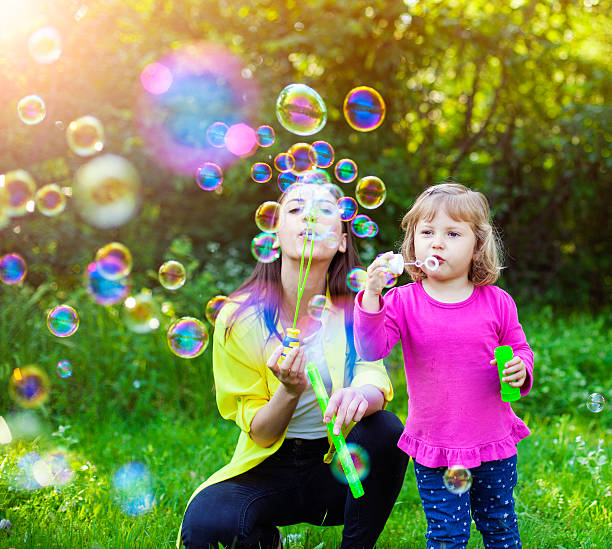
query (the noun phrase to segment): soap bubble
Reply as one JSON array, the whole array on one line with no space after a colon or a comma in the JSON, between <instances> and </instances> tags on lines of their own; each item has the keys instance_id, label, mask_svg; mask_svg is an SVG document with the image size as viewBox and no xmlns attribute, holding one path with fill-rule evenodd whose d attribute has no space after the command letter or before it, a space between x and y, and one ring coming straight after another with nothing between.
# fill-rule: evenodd
<instances>
[{"instance_id":1,"label":"soap bubble","mask_svg":"<svg viewBox=\"0 0 612 549\"><path fill-rule=\"evenodd\" d=\"M52 334L58 337L68 337L74 334L77 330L79 326L79 317L75 309L70 306L64 304L64 305L55 306L47 313L47 327Z\"/></svg>"},{"instance_id":2,"label":"soap bubble","mask_svg":"<svg viewBox=\"0 0 612 549\"><path fill-rule=\"evenodd\" d=\"M275 133L272 127L267 125L263 125L257 128L256 133L257 144L262 147L268 147L272 145L275 141Z\"/></svg>"},{"instance_id":3,"label":"soap bubble","mask_svg":"<svg viewBox=\"0 0 612 549\"><path fill-rule=\"evenodd\" d=\"M57 29L50 26L46 26L37 30L30 35L28 42L28 47L31 55L36 62L42 64L49 64L58 60L61 54L61 38Z\"/></svg>"},{"instance_id":4,"label":"soap bubble","mask_svg":"<svg viewBox=\"0 0 612 549\"><path fill-rule=\"evenodd\" d=\"M299 184L310 184L325 185L331 183L331 178L325 170L317 168L307 170L299 175L296 182Z\"/></svg>"},{"instance_id":5,"label":"soap bubble","mask_svg":"<svg viewBox=\"0 0 612 549\"><path fill-rule=\"evenodd\" d=\"M325 313L325 311L331 307L331 303L325 295L314 295L308 303L307 309L309 316L315 320L320 321Z\"/></svg>"},{"instance_id":6,"label":"soap bubble","mask_svg":"<svg viewBox=\"0 0 612 549\"><path fill-rule=\"evenodd\" d=\"M368 476L370 471L370 460L367 451L359 445L354 443L347 443L347 448L356 470L358 478L362 480ZM348 484L342 465L338 451L336 452L331 464L331 469L332 473L336 479L344 484Z\"/></svg>"},{"instance_id":7,"label":"soap bubble","mask_svg":"<svg viewBox=\"0 0 612 549\"><path fill-rule=\"evenodd\" d=\"M340 159L337 163L334 169L335 177L342 183L349 183L355 180L357 176L358 171L356 163L351 159Z\"/></svg>"},{"instance_id":8,"label":"soap bubble","mask_svg":"<svg viewBox=\"0 0 612 549\"><path fill-rule=\"evenodd\" d=\"M114 497L114 501L125 514L129 516L138 516L151 511L155 503L155 499L151 476L145 465L139 462L131 462L121 467L114 473L112 481Z\"/></svg>"},{"instance_id":9,"label":"soap bubble","mask_svg":"<svg viewBox=\"0 0 612 549\"><path fill-rule=\"evenodd\" d=\"M26 263L22 256L16 253L11 253L0 256L0 281L5 284L9 285L16 284L24 280L27 273L27 268Z\"/></svg>"},{"instance_id":10,"label":"soap bubble","mask_svg":"<svg viewBox=\"0 0 612 549\"><path fill-rule=\"evenodd\" d=\"M36 206L41 213L46 216L51 217L58 215L64 211L66 204L66 199L60 188L57 184L49 184L42 187L36 192L35 197Z\"/></svg>"},{"instance_id":11,"label":"soap bubble","mask_svg":"<svg viewBox=\"0 0 612 549\"><path fill-rule=\"evenodd\" d=\"M281 205L273 201L266 201L257 208L255 216L255 222L257 226L261 231L269 233L276 232L278 228Z\"/></svg>"},{"instance_id":12,"label":"soap bubble","mask_svg":"<svg viewBox=\"0 0 612 549\"><path fill-rule=\"evenodd\" d=\"M271 178L272 174L272 170L270 166L263 162L258 162L253 164L251 170L251 176L253 180L258 183L264 183L268 182Z\"/></svg>"},{"instance_id":13,"label":"soap bubble","mask_svg":"<svg viewBox=\"0 0 612 549\"><path fill-rule=\"evenodd\" d=\"M185 284L186 278L186 272L184 267L179 261L170 260L161 265L158 271L158 277L161 285L168 290L176 290L180 288Z\"/></svg>"},{"instance_id":14,"label":"soap bubble","mask_svg":"<svg viewBox=\"0 0 612 549\"><path fill-rule=\"evenodd\" d=\"M356 237L362 238L366 238L373 237L378 232L378 228L376 224L367 215L363 214L357 214L351 222L351 230Z\"/></svg>"},{"instance_id":15,"label":"soap bubble","mask_svg":"<svg viewBox=\"0 0 612 549\"><path fill-rule=\"evenodd\" d=\"M209 338L208 332L205 325L198 319L191 317L184 317L177 320L170 325L167 334L167 340L170 350L176 355L182 358L194 358L202 354L208 346Z\"/></svg>"},{"instance_id":16,"label":"soap bubble","mask_svg":"<svg viewBox=\"0 0 612 549\"><path fill-rule=\"evenodd\" d=\"M276 260L280 257L280 251L277 244L277 239L275 234L265 232L261 232L252 239L251 246L251 251L254 258L261 263L270 263Z\"/></svg>"},{"instance_id":17,"label":"soap bubble","mask_svg":"<svg viewBox=\"0 0 612 549\"><path fill-rule=\"evenodd\" d=\"M239 157L247 157L254 153L257 148L257 142L255 130L246 124L242 123L238 123L229 127L225 137L225 146L229 152Z\"/></svg>"},{"instance_id":18,"label":"soap bubble","mask_svg":"<svg viewBox=\"0 0 612 549\"><path fill-rule=\"evenodd\" d=\"M367 176L358 181L355 191L355 196L359 204L366 209L374 209L380 206L384 201L386 197L386 188L383 182L380 178L373 176Z\"/></svg>"},{"instance_id":19,"label":"soap bubble","mask_svg":"<svg viewBox=\"0 0 612 549\"><path fill-rule=\"evenodd\" d=\"M460 495L468 491L472 484L472 476L469 470L460 465L454 465L446 470L443 477L444 484L448 491L454 494Z\"/></svg>"},{"instance_id":20,"label":"soap bubble","mask_svg":"<svg viewBox=\"0 0 612 549\"><path fill-rule=\"evenodd\" d=\"M14 401L20 406L27 408L35 408L41 406L49 398L50 382L47 374L36 365L28 365L14 369L9 379L9 394Z\"/></svg>"},{"instance_id":21,"label":"soap bubble","mask_svg":"<svg viewBox=\"0 0 612 549\"><path fill-rule=\"evenodd\" d=\"M288 172L294 169L295 163L295 159L288 153L279 153L274 160L274 165L276 169L280 172Z\"/></svg>"},{"instance_id":22,"label":"soap bubble","mask_svg":"<svg viewBox=\"0 0 612 549\"><path fill-rule=\"evenodd\" d=\"M288 190L290 186L297 182L298 176L290 172L283 172L278 175L278 187L280 191L284 193Z\"/></svg>"},{"instance_id":23,"label":"soap bubble","mask_svg":"<svg viewBox=\"0 0 612 549\"><path fill-rule=\"evenodd\" d=\"M34 200L36 189L36 185L34 180L28 172L22 169L17 169L6 173L4 179L4 189L8 198L8 204L6 207L6 212L10 218L24 215L29 212L33 211Z\"/></svg>"},{"instance_id":24,"label":"soap bubble","mask_svg":"<svg viewBox=\"0 0 612 549\"><path fill-rule=\"evenodd\" d=\"M29 95L24 97L18 102L17 109L19 118L24 124L31 125L36 125L44 120L46 113L46 107L42 98L37 95Z\"/></svg>"},{"instance_id":25,"label":"soap bubble","mask_svg":"<svg viewBox=\"0 0 612 549\"><path fill-rule=\"evenodd\" d=\"M95 260L98 265L98 271L101 275L109 280L118 280L124 278L129 275L132 269L132 255L128 248L122 244L117 242L112 242L98 249L95 256Z\"/></svg>"},{"instance_id":26,"label":"soap bubble","mask_svg":"<svg viewBox=\"0 0 612 549\"><path fill-rule=\"evenodd\" d=\"M114 280L110 280L106 278L101 274L99 266L96 262L92 262L87 267L85 274L85 282L87 290L96 303L105 306L116 304L124 300L130 291L130 285L127 278Z\"/></svg>"},{"instance_id":27,"label":"soap bubble","mask_svg":"<svg viewBox=\"0 0 612 549\"><path fill-rule=\"evenodd\" d=\"M57 363L57 372L59 376L59 377L64 378L70 377L72 374L72 366L70 362L66 360L63 360Z\"/></svg>"},{"instance_id":28,"label":"soap bubble","mask_svg":"<svg viewBox=\"0 0 612 549\"><path fill-rule=\"evenodd\" d=\"M71 481L74 475L68 455L63 450L56 450L46 454L33 464L32 471L33 476L40 486L53 486L57 488L65 485Z\"/></svg>"},{"instance_id":29,"label":"soap bubble","mask_svg":"<svg viewBox=\"0 0 612 549\"><path fill-rule=\"evenodd\" d=\"M338 199L337 204L340 212L340 216L342 221L351 221L357 214L358 209L358 205L356 201L351 197L345 196Z\"/></svg>"},{"instance_id":30,"label":"soap bubble","mask_svg":"<svg viewBox=\"0 0 612 549\"><path fill-rule=\"evenodd\" d=\"M159 328L160 324L160 316L159 309L150 292L144 290L135 296L130 296L124 300L123 316L126 326L133 332L141 334L150 332Z\"/></svg>"},{"instance_id":31,"label":"soap bubble","mask_svg":"<svg viewBox=\"0 0 612 549\"><path fill-rule=\"evenodd\" d=\"M212 146L216 148L225 148L225 139L227 132L229 128L227 124L217 121L209 126L206 132L208 143Z\"/></svg>"},{"instance_id":32,"label":"soap bubble","mask_svg":"<svg viewBox=\"0 0 612 549\"><path fill-rule=\"evenodd\" d=\"M288 153L294 158L294 165L292 169L293 173L299 174L313 168L317 160L317 153L312 147L312 146L306 143L296 143L289 148Z\"/></svg>"},{"instance_id":33,"label":"soap bubble","mask_svg":"<svg viewBox=\"0 0 612 549\"><path fill-rule=\"evenodd\" d=\"M367 278L367 274L365 270L361 268L355 267L348 273L347 278L347 285L352 291L357 292L361 290L365 289L366 285Z\"/></svg>"},{"instance_id":34,"label":"soap bubble","mask_svg":"<svg viewBox=\"0 0 612 549\"><path fill-rule=\"evenodd\" d=\"M207 304L205 310L205 315L208 321L214 326L218 315L220 311L224 304L228 302L228 298L223 295L217 295L210 299Z\"/></svg>"},{"instance_id":35,"label":"soap bubble","mask_svg":"<svg viewBox=\"0 0 612 549\"><path fill-rule=\"evenodd\" d=\"M597 393L593 393L588 396L586 404L588 410L595 413L599 413L604 409L605 405L605 399L602 394Z\"/></svg>"},{"instance_id":36,"label":"soap bubble","mask_svg":"<svg viewBox=\"0 0 612 549\"><path fill-rule=\"evenodd\" d=\"M315 90L304 84L290 84L281 91L277 100L276 107L276 116L282 126L290 132L302 136L311 135L318 132L325 126L327 119L327 109L321 97Z\"/></svg>"},{"instance_id":37,"label":"soap bubble","mask_svg":"<svg viewBox=\"0 0 612 549\"><path fill-rule=\"evenodd\" d=\"M312 161L315 166L321 168L327 168L333 164L334 158L334 151L331 145L324 141L315 141L311 147Z\"/></svg>"},{"instance_id":38,"label":"soap bubble","mask_svg":"<svg viewBox=\"0 0 612 549\"><path fill-rule=\"evenodd\" d=\"M206 162L196 170L196 174L195 176L196 182L200 188L207 191L211 191L217 189L223 183L223 176L222 169L217 164L210 162Z\"/></svg>"},{"instance_id":39,"label":"soap bubble","mask_svg":"<svg viewBox=\"0 0 612 549\"><path fill-rule=\"evenodd\" d=\"M40 459L40 455L35 452L30 452L20 457L17 463L17 467L18 471L15 473L12 484L17 490L26 490L30 491L40 489L41 485L36 480L33 473L33 468Z\"/></svg>"},{"instance_id":40,"label":"soap bubble","mask_svg":"<svg viewBox=\"0 0 612 549\"><path fill-rule=\"evenodd\" d=\"M155 61L168 69L172 76L172 83L166 92L155 95L143 90L138 96L135 114L139 131L144 140L146 150L156 163L173 172L192 177L204 161L211 162L226 170L239 159L233 152L243 153L242 148L245 144L239 128L229 129L234 125L247 123L259 109L259 90L255 79L246 79L242 77L243 62L221 45L204 42L192 42L179 45ZM215 123L221 123L228 127L221 143L206 131ZM231 149L225 148L226 138L231 145ZM256 133L251 129L253 137Z\"/></svg>"},{"instance_id":41,"label":"soap bubble","mask_svg":"<svg viewBox=\"0 0 612 549\"><path fill-rule=\"evenodd\" d=\"M88 157L96 154L104 149L104 130L100 121L92 115L86 115L75 120L70 123L66 131L66 136L68 145L73 152L79 156Z\"/></svg>"},{"instance_id":42,"label":"soap bubble","mask_svg":"<svg viewBox=\"0 0 612 549\"><path fill-rule=\"evenodd\" d=\"M146 65L141 72L140 77L141 84L145 90L151 94L158 95L167 92L173 81L173 75L169 68L161 63L153 62Z\"/></svg>"},{"instance_id":43,"label":"soap bubble","mask_svg":"<svg viewBox=\"0 0 612 549\"><path fill-rule=\"evenodd\" d=\"M379 93L375 90L366 86L361 86L353 89L347 94L344 101L343 110L347 123L354 129L363 132L373 131L381 125L385 117L386 109L384 101Z\"/></svg>"},{"instance_id":44,"label":"soap bubble","mask_svg":"<svg viewBox=\"0 0 612 549\"><path fill-rule=\"evenodd\" d=\"M134 216L139 206L140 180L139 174L130 162L122 157L110 154L106 154L92 160L80 167L76 174L73 195L76 209L84 220L96 227L104 229L117 227L123 225Z\"/></svg>"}]
</instances>

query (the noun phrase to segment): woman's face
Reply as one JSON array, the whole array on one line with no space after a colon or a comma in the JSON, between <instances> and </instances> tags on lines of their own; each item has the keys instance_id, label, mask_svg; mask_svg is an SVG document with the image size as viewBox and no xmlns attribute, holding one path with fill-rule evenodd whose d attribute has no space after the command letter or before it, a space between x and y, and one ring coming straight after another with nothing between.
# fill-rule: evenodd
<instances>
[{"instance_id":1,"label":"woman's face","mask_svg":"<svg viewBox=\"0 0 612 549\"><path fill-rule=\"evenodd\" d=\"M303 251L306 258L310 256L311 244L314 240L313 253L313 260L331 260L338 251L346 252L347 238L343 232L340 214L334 195L324 185L309 184L307 185L295 185L288 190L281 200L281 206L279 224L277 234L282 255L299 260Z\"/></svg>"}]
</instances>

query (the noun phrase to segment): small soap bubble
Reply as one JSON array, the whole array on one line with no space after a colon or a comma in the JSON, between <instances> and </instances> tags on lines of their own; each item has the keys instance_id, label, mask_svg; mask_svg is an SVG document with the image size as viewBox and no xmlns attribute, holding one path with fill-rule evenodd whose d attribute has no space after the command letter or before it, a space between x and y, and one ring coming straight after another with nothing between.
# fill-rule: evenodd
<instances>
[{"instance_id":1,"label":"small soap bubble","mask_svg":"<svg viewBox=\"0 0 612 549\"><path fill-rule=\"evenodd\" d=\"M331 305L331 303L325 295L314 295L308 303L307 309L309 316L315 320L320 321L322 318L325 312Z\"/></svg>"},{"instance_id":2,"label":"small soap bubble","mask_svg":"<svg viewBox=\"0 0 612 549\"><path fill-rule=\"evenodd\" d=\"M36 208L44 215L50 217L58 215L64 211L66 204L66 198L60 187L56 184L47 184L38 190L35 195Z\"/></svg>"},{"instance_id":3,"label":"small soap bubble","mask_svg":"<svg viewBox=\"0 0 612 549\"><path fill-rule=\"evenodd\" d=\"M37 30L30 35L28 42L28 46L31 56L37 63L44 64L49 64L58 60L61 55L61 38L60 34L56 28L50 26L46 26Z\"/></svg>"},{"instance_id":4,"label":"small soap bubble","mask_svg":"<svg viewBox=\"0 0 612 549\"><path fill-rule=\"evenodd\" d=\"M270 166L266 163L262 162L258 162L253 164L251 170L251 177L255 182L260 183L264 183L268 182L271 178L272 174L272 170Z\"/></svg>"},{"instance_id":5,"label":"small soap bubble","mask_svg":"<svg viewBox=\"0 0 612 549\"><path fill-rule=\"evenodd\" d=\"M52 334L58 337L68 337L73 335L77 330L79 326L79 317L75 309L68 305L62 305L56 306L49 311L47 315L47 327Z\"/></svg>"},{"instance_id":6,"label":"small soap bubble","mask_svg":"<svg viewBox=\"0 0 612 549\"><path fill-rule=\"evenodd\" d=\"M355 196L359 204L366 209L374 209L380 206L384 201L386 197L386 188L382 180L375 176L365 176L357 183L355 191Z\"/></svg>"},{"instance_id":7,"label":"small soap bubble","mask_svg":"<svg viewBox=\"0 0 612 549\"><path fill-rule=\"evenodd\" d=\"M153 62L146 65L141 72L140 77L141 84L145 90L151 94L156 95L163 94L169 90L173 82L173 76L171 70L163 64L158 62Z\"/></svg>"},{"instance_id":8,"label":"small soap bubble","mask_svg":"<svg viewBox=\"0 0 612 549\"><path fill-rule=\"evenodd\" d=\"M217 121L209 126L206 132L206 136L208 141L210 145L216 148L224 148L226 135L229 128L227 124Z\"/></svg>"},{"instance_id":9,"label":"small soap bubble","mask_svg":"<svg viewBox=\"0 0 612 549\"><path fill-rule=\"evenodd\" d=\"M336 177L339 182L344 183L349 183L355 180L357 176L358 171L356 163L351 159L340 159L336 164L334 171Z\"/></svg>"},{"instance_id":10,"label":"small soap bubble","mask_svg":"<svg viewBox=\"0 0 612 549\"><path fill-rule=\"evenodd\" d=\"M377 223L372 220L371 220L365 224L365 233L367 233L363 236L366 238L371 238L377 235L379 231L379 227L378 227Z\"/></svg>"},{"instance_id":11,"label":"small soap bubble","mask_svg":"<svg viewBox=\"0 0 612 549\"><path fill-rule=\"evenodd\" d=\"M358 205L356 201L351 197L345 196L338 199L337 203L340 213L340 217L342 221L350 221L354 219L357 214L358 209Z\"/></svg>"},{"instance_id":12,"label":"small soap bubble","mask_svg":"<svg viewBox=\"0 0 612 549\"><path fill-rule=\"evenodd\" d=\"M139 462L131 462L121 467L114 473L112 481L114 497L114 501L125 514L129 516L139 516L151 511L155 503L155 500L151 475L145 465Z\"/></svg>"},{"instance_id":13,"label":"small soap bubble","mask_svg":"<svg viewBox=\"0 0 612 549\"><path fill-rule=\"evenodd\" d=\"M601 412L605 406L605 400L604 396L598 393L593 393L588 396L586 404L587 409L592 412L597 413Z\"/></svg>"},{"instance_id":14,"label":"small soap bubble","mask_svg":"<svg viewBox=\"0 0 612 549\"><path fill-rule=\"evenodd\" d=\"M158 271L158 276L160 284L165 288L169 290L176 290L180 288L185 284L186 278L186 271L183 265L179 262L174 260L170 260L161 265Z\"/></svg>"},{"instance_id":15,"label":"small soap bubble","mask_svg":"<svg viewBox=\"0 0 612 549\"><path fill-rule=\"evenodd\" d=\"M265 232L261 232L252 239L251 246L251 253L256 260L262 263L270 263L276 260L280 257L280 251L278 247L276 235Z\"/></svg>"},{"instance_id":16,"label":"small soap bubble","mask_svg":"<svg viewBox=\"0 0 612 549\"><path fill-rule=\"evenodd\" d=\"M8 203L6 206L6 212L10 218L25 215L29 210L29 204L34 204L34 199L36 191L36 184L30 174L26 171L22 169L7 172L4 178L4 188Z\"/></svg>"},{"instance_id":17,"label":"small soap bubble","mask_svg":"<svg viewBox=\"0 0 612 549\"><path fill-rule=\"evenodd\" d=\"M443 477L444 484L448 491L454 494L460 495L468 491L472 484L472 476L469 470L460 465L454 465L446 470Z\"/></svg>"},{"instance_id":18,"label":"small soap bubble","mask_svg":"<svg viewBox=\"0 0 612 549\"><path fill-rule=\"evenodd\" d=\"M261 231L269 233L275 232L277 231L280 217L280 209L281 207L279 203L272 201L266 201L257 208L255 216L255 222L257 226Z\"/></svg>"},{"instance_id":19,"label":"small soap bubble","mask_svg":"<svg viewBox=\"0 0 612 549\"><path fill-rule=\"evenodd\" d=\"M95 302L101 305L106 306L116 304L124 300L130 291L129 279L125 278L116 280L110 280L106 278L101 274L99 266L96 262L92 262L87 267L85 274L85 283L87 290Z\"/></svg>"},{"instance_id":20,"label":"small soap bubble","mask_svg":"<svg viewBox=\"0 0 612 549\"><path fill-rule=\"evenodd\" d=\"M206 191L212 191L220 187L223 181L223 173L221 167L212 162L206 162L196 170L195 178L196 182L200 188Z\"/></svg>"},{"instance_id":21,"label":"small soap bubble","mask_svg":"<svg viewBox=\"0 0 612 549\"><path fill-rule=\"evenodd\" d=\"M324 170L319 168L315 168L307 170L299 175L296 182L300 184L310 184L325 185L331 183L331 178L328 173Z\"/></svg>"},{"instance_id":22,"label":"small soap bubble","mask_svg":"<svg viewBox=\"0 0 612 549\"><path fill-rule=\"evenodd\" d=\"M210 299L207 304L205 310L205 315L208 321L214 326L218 315L224 305L229 299L225 296L221 295L217 295Z\"/></svg>"},{"instance_id":23,"label":"small soap bubble","mask_svg":"<svg viewBox=\"0 0 612 549\"><path fill-rule=\"evenodd\" d=\"M139 389L141 386L141 381L139 380L134 380L132 384L132 385L135 389Z\"/></svg>"},{"instance_id":24,"label":"small soap bubble","mask_svg":"<svg viewBox=\"0 0 612 549\"><path fill-rule=\"evenodd\" d=\"M294 158L294 165L292 169L293 173L299 174L308 170L312 169L317 161L317 153L312 147L312 146L306 143L299 143L292 145L288 152Z\"/></svg>"},{"instance_id":25,"label":"small soap bubble","mask_svg":"<svg viewBox=\"0 0 612 549\"><path fill-rule=\"evenodd\" d=\"M355 267L348 273L347 278L347 285L352 291L357 292L361 290L365 289L366 285L367 278L367 274L365 270L361 268Z\"/></svg>"},{"instance_id":26,"label":"small soap bubble","mask_svg":"<svg viewBox=\"0 0 612 549\"><path fill-rule=\"evenodd\" d=\"M276 116L281 125L290 132L302 136L311 135L318 132L325 126L327 119L327 109L321 97L315 90L304 84L290 84L281 91L277 100L276 107Z\"/></svg>"},{"instance_id":27,"label":"small soap bubble","mask_svg":"<svg viewBox=\"0 0 612 549\"><path fill-rule=\"evenodd\" d=\"M93 226L104 229L118 227L130 220L137 212L140 200L140 177L137 171L129 161L122 157L110 154L105 154L90 161L79 168L75 177L75 183L73 190L75 205L75 209L84 220Z\"/></svg>"},{"instance_id":28,"label":"small soap bubble","mask_svg":"<svg viewBox=\"0 0 612 549\"><path fill-rule=\"evenodd\" d=\"M334 151L331 145L324 141L315 141L311 147L311 153L312 155L311 160L316 167L323 168L328 168L333 164L334 158Z\"/></svg>"},{"instance_id":29,"label":"small soap bubble","mask_svg":"<svg viewBox=\"0 0 612 549\"><path fill-rule=\"evenodd\" d=\"M295 159L288 153L279 153L274 160L274 165L278 172L288 172L292 171L295 165Z\"/></svg>"},{"instance_id":30,"label":"small soap bubble","mask_svg":"<svg viewBox=\"0 0 612 549\"><path fill-rule=\"evenodd\" d=\"M225 146L229 152L239 157L248 157L256 151L258 145L257 144L256 134L255 130L246 124L242 123L238 123L229 127L225 137Z\"/></svg>"},{"instance_id":31,"label":"small soap bubble","mask_svg":"<svg viewBox=\"0 0 612 549\"><path fill-rule=\"evenodd\" d=\"M167 342L170 349L177 356L190 359L198 356L204 352L208 345L209 337L206 327L200 320L192 317L184 317L177 320L170 325L167 334Z\"/></svg>"},{"instance_id":32,"label":"small soap bubble","mask_svg":"<svg viewBox=\"0 0 612 549\"><path fill-rule=\"evenodd\" d=\"M379 93L375 90L366 86L360 86L351 90L345 98L343 110L347 123L355 130L363 132L373 131L381 125L385 117L386 109L385 102Z\"/></svg>"},{"instance_id":33,"label":"small soap bubble","mask_svg":"<svg viewBox=\"0 0 612 549\"><path fill-rule=\"evenodd\" d=\"M278 175L277 183L278 181L278 187L280 191L284 193L288 190L290 186L297 182L298 176L290 172L283 172Z\"/></svg>"},{"instance_id":34,"label":"small soap bubble","mask_svg":"<svg viewBox=\"0 0 612 549\"><path fill-rule=\"evenodd\" d=\"M264 147L268 147L272 145L275 141L275 133L272 127L268 125L262 125L257 128L256 133L256 139L259 146Z\"/></svg>"},{"instance_id":35,"label":"small soap bubble","mask_svg":"<svg viewBox=\"0 0 612 549\"><path fill-rule=\"evenodd\" d=\"M127 247L120 243L116 242L112 242L97 250L95 257L95 261L98 266L98 272L105 278L109 280L117 280L122 279L129 275L132 269L133 262L131 253Z\"/></svg>"},{"instance_id":36,"label":"small soap bubble","mask_svg":"<svg viewBox=\"0 0 612 549\"><path fill-rule=\"evenodd\" d=\"M27 408L36 408L43 404L49 398L50 381L46 373L35 365L29 365L20 367L14 369L9 379L9 394L14 401L20 406Z\"/></svg>"},{"instance_id":37,"label":"small soap bubble","mask_svg":"<svg viewBox=\"0 0 612 549\"><path fill-rule=\"evenodd\" d=\"M16 284L23 281L27 273L27 268L26 263L22 256L16 253L9 253L0 257L0 281L5 284L9 285Z\"/></svg>"},{"instance_id":38,"label":"small soap bubble","mask_svg":"<svg viewBox=\"0 0 612 549\"><path fill-rule=\"evenodd\" d=\"M141 334L150 332L159 328L160 324L160 316L159 309L150 292L151 291L143 291L135 296L130 296L124 300L123 315L124 321L129 330Z\"/></svg>"},{"instance_id":39,"label":"small soap bubble","mask_svg":"<svg viewBox=\"0 0 612 549\"><path fill-rule=\"evenodd\" d=\"M66 360L63 360L57 363L57 372L60 378L67 378L71 376L72 374L72 366L70 362Z\"/></svg>"},{"instance_id":40,"label":"small soap bubble","mask_svg":"<svg viewBox=\"0 0 612 549\"><path fill-rule=\"evenodd\" d=\"M373 236L372 232L375 228L371 219L367 215L363 214L358 214L352 219L351 224L351 230L356 237L361 238L367 238Z\"/></svg>"},{"instance_id":41,"label":"small soap bubble","mask_svg":"<svg viewBox=\"0 0 612 549\"><path fill-rule=\"evenodd\" d=\"M88 157L94 155L103 150L104 146L104 129L101 122L95 116L87 115L74 120L70 123L66 131L66 137L69 148L77 155L83 157Z\"/></svg>"},{"instance_id":42,"label":"small soap bubble","mask_svg":"<svg viewBox=\"0 0 612 549\"><path fill-rule=\"evenodd\" d=\"M347 443L347 448L356 470L359 479L362 480L368 476L370 471L370 460L367 451L359 445L354 443ZM344 484L348 484L347 479L338 452L335 452L331 465L331 471L335 478L340 482Z\"/></svg>"},{"instance_id":43,"label":"small soap bubble","mask_svg":"<svg viewBox=\"0 0 612 549\"><path fill-rule=\"evenodd\" d=\"M19 118L24 124L31 125L36 125L43 121L46 115L46 107L42 98L37 95L27 95L18 102L17 109Z\"/></svg>"}]
</instances>

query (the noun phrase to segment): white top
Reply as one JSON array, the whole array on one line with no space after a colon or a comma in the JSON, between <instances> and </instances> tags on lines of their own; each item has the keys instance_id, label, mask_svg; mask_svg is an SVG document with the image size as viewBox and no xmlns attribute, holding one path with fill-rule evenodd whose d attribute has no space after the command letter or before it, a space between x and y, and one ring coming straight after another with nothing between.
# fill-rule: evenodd
<instances>
[{"instance_id":1,"label":"white top","mask_svg":"<svg viewBox=\"0 0 612 549\"><path fill-rule=\"evenodd\" d=\"M300 397L297 407L289 423L286 438L314 439L327 437L327 426L323 421L322 412L309 379L306 388ZM305 338L301 345L306 354L306 362L314 362L320 373L327 392L331 394L332 382L324 353L323 340L323 330L319 328L317 332Z\"/></svg>"}]
</instances>

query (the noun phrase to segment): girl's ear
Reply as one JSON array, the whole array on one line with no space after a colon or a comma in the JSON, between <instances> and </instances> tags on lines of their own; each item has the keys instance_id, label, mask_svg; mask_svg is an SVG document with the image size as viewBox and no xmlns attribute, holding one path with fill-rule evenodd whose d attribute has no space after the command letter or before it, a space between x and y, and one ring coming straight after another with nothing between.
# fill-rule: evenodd
<instances>
[{"instance_id":1,"label":"girl's ear","mask_svg":"<svg viewBox=\"0 0 612 549\"><path fill-rule=\"evenodd\" d=\"M347 248L347 234L343 231L342 234L339 245L338 250L339 252L344 253L346 252Z\"/></svg>"}]
</instances>

